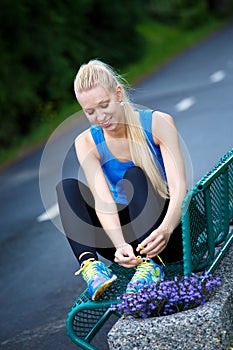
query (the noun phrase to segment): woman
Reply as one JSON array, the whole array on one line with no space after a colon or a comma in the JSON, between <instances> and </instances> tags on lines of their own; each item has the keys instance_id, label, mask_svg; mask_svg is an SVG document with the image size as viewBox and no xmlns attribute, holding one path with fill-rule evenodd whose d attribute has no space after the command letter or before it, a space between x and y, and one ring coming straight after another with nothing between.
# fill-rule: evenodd
<instances>
[{"instance_id":1,"label":"woman","mask_svg":"<svg viewBox=\"0 0 233 350\"><path fill-rule=\"evenodd\" d=\"M121 77L109 66L97 59L81 66L75 79L74 86L76 97L92 127L79 135L75 141L75 146L78 159L85 174L88 186L77 180L65 180L57 186L60 213L64 229L74 253L81 266L77 274L81 272L88 285L90 297L95 300L116 278L105 264L98 260L98 254L127 268L135 267L135 273L127 288L127 293L136 292L146 283L156 281L163 276L163 269L159 262L172 262L182 259L181 230L181 205L187 189L184 165L180 149L177 131L172 117L164 113L148 110L136 110L128 97Z\"/></svg>"}]
</instances>

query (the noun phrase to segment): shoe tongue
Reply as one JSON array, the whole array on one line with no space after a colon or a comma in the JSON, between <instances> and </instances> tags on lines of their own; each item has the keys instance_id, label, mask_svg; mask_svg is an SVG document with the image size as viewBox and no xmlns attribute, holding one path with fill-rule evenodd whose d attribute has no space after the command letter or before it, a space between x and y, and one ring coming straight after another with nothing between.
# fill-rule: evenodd
<instances>
[{"instance_id":1,"label":"shoe tongue","mask_svg":"<svg viewBox=\"0 0 233 350\"><path fill-rule=\"evenodd\" d=\"M144 257L146 258L142 258L142 262L149 262L147 263L151 262L150 258Z\"/></svg>"}]
</instances>

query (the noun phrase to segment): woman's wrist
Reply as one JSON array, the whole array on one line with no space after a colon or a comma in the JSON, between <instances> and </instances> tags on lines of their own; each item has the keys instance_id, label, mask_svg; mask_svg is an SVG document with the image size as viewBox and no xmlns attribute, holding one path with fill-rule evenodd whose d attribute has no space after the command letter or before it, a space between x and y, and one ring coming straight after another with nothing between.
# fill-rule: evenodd
<instances>
[{"instance_id":1,"label":"woman's wrist","mask_svg":"<svg viewBox=\"0 0 233 350\"><path fill-rule=\"evenodd\" d=\"M157 228L160 230L165 232L169 234L169 236L171 236L177 225L174 225L170 223L169 224L164 222L165 223L163 223Z\"/></svg>"},{"instance_id":2,"label":"woman's wrist","mask_svg":"<svg viewBox=\"0 0 233 350\"><path fill-rule=\"evenodd\" d=\"M171 214L167 212L167 213L164 218L160 226L158 227L161 229L164 231L166 231L170 236L176 228L180 223L181 219L181 217L180 213L178 213L175 215L171 216Z\"/></svg>"},{"instance_id":3,"label":"woman's wrist","mask_svg":"<svg viewBox=\"0 0 233 350\"><path fill-rule=\"evenodd\" d=\"M118 249L122 248L128 245L128 243L124 242L120 244L117 244L116 243L115 248Z\"/></svg>"}]
</instances>

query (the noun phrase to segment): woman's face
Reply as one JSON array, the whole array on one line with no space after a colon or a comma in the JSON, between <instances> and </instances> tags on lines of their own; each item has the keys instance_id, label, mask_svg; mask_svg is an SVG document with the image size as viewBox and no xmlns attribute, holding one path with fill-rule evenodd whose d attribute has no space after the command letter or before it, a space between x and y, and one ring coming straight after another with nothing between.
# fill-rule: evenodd
<instances>
[{"instance_id":1,"label":"woman's face","mask_svg":"<svg viewBox=\"0 0 233 350\"><path fill-rule=\"evenodd\" d=\"M109 131L115 129L118 124L124 122L124 111L120 104L121 98L121 87L116 88L116 93L109 92L101 86L97 86L90 89L82 92L77 95L78 100L82 108L90 123L98 126Z\"/></svg>"}]
</instances>

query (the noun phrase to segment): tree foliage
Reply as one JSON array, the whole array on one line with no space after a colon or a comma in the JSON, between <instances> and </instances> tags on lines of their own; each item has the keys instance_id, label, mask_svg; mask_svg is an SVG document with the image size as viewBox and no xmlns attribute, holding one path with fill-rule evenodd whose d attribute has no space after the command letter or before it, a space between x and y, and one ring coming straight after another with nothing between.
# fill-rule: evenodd
<instances>
[{"instance_id":1,"label":"tree foliage","mask_svg":"<svg viewBox=\"0 0 233 350\"><path fill-rule=\"evenodd\" d=\"M58 109L63 103L73 99L73 81L76 71L81 64L89 59L98 57L119 68L123 66L128 60L132 61L138 58L141 53L142 41L136 29L141 17L140 9L142 4L141 0L134 1L134 7L130 0L111 2L107 0L61 0L57 1L37 0L2 0L0 15L0 49L1 53L0 60L0 95L1 115L0 144L3 148L9 146L18 135L27 133L40 122L41 117L45 111L52 111Z\"/></svg>"},{"instance_id":2,"label":"tree foliage","mask_svg":"<svg viewBox=\"0 0 233 350\"><path fill-rule=\"evenodd\" d=\"M43 116L59 109L61 105L74 99L73 92L73 81L77 70L80 65L92 58L99 58L119 69L143 55L143 41L137 29L139 23L147 17L190 28L205 20L208 11L218 11L230 4L233 0L222 0L218 2L214 0L203 1L181 0L120 0L116 1L102 0L32 0L2 0L0 15L0 98L1 114L0 145L2 149L6 148L20 135L24 135L34 128L42 121Z\"/></svg>"},{"instance_id":3,"label":"tree foliage","mask_svg":"<svg viewBox=\"0 0 233 350\"><path fill-rule=\"evenodd\" d=\"M159 21L164 21L168 23L179 25L185 29L191 29L205 22L210 16L217 15L226 16L232 14L233 8L233 0L170 0L147 0L147 12Z\"/></svg>"}]
</instances>

